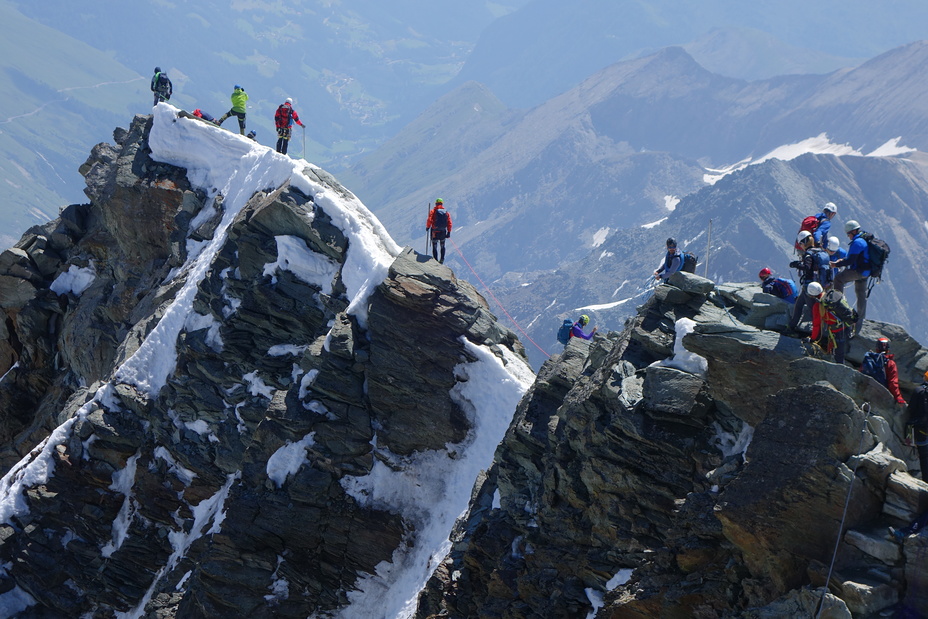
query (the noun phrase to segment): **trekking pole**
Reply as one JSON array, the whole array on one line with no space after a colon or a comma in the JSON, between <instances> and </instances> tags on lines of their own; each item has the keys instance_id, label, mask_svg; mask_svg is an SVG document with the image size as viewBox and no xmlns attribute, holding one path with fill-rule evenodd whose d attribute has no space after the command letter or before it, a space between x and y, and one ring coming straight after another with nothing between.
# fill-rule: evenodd
<instances>
[{"instance_id":1,"label":"trekking pole","mask_svg":"<svg viewBox=\"0 0 928 619\"><path fill-rule=\"evenodd\" d=\"M429 255L429 241L430 231L427 225L426 240L426 245L425 256ZM432 205L429 201L427 208L427 223L428 221L428 216L431 212Z\"/></svg>"},{"instance_id":2,"label":"trekking pole","mask_svg":"<svg viewBox=\"0 0 928 619\"><path fill-rule=\"evenodd\" d=\"M303 158L305 161L305 125L301 125L302 131L302 142Z\"/></svg>"},{"instance_id":3,"label":"trekking pole","mask_svg":"<svg viewBox=\"0 0 928 619\"><path fill-rule=\"evenodd\" d=\"M705 276L708 280L709 255L710 255L711 245L712 219L710 219L708 228L707 243L706 259L704 264L705 268Z\"/></svg>"}]
</instances>

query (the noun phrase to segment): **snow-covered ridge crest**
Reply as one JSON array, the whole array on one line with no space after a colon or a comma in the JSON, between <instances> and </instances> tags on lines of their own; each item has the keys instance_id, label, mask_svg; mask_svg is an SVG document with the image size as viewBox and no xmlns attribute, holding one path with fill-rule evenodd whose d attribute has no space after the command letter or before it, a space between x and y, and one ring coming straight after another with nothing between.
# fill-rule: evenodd
<instances>
[{"instance_id":1,"label":"snow-covered ridge crest","mask_svg":"<svg viewBox=\"0 0 928 619\"><path fill-rule=\"evenodd\" d=\"M161 321L139 348L117 371L117 378L135 385L152 396L158 393L175 366L172 344L185 323L198 285L224 242L227 230L251 197L259 191L273 191L288 182L313 199L314 203L324 209L349 240L348 254L342 273L351 303L348 312L356 315L363 328L366 321L366 301L373 289L382 282L391 263L401 250L374 215L352 194L339 193L323 184L319 176L311 179L306 173L321 170L300 160L291 159L240 135L189 118L179 117L177 109L163 102L154 108L154 120L149 139L153 159L186 169L190 183L212 197L224 195L222 220L213 239L184 269L190 272L183 287Z\"/></svg>"},{"instance_id":2,"label":"snow-covered ridge crest","mask_svg":"<svg viewBox=\"0 0 928 619\"><path fill-rule=\"evenodd\" d=\"M474 481L487 469L515 408L534 378L519 340L492 315L485 300L438 261L396 245L373 215L329 174L314 166L289 159L233 133L187 118L165 104L113 134L116 144L99 144L82 168L91 200L45 226L65 239L38 262L50 265L35 295L52 301L34 323L61 326L33 337L61 356L46 355L44 367L28 356L2 379L4 389L27 373L45 372L58 390L27 412L44 427L22 441L23 459L7 457L8 474L0 481L0 517L7 528L2 548L11 561L0 568L0 617L31 607L58 609L64 616L101 613L130 619L164 608L167 616L237 616L246 612L300 616L404 616L414 611L417 595L446 553L454 520L466 512ZM66 587L36 565L59 562L70 581Z\"/></svg>"},{"instance_id":3,"label":"snow-covered ridge crest","mask_svg":"<svg viewBox=\"0 0 928 619\"><path fill-rule=\"evenodd\" d=\"M805 154L820 154L840 156L850 155L854 156L885 157L899 156L911 153L917 150L900 144L901 136L889 140L873 151L865 154L848 144L837 144L831 141L826 133L822 133L817 136L800 141L796 143L783 145L756 159L748 158L721 169L708 169L703 178L707 184L714 184L719 180L732 173L743 169L750 165L758 164L773 159L788 161Z\"/></svg>"}]
</instances>

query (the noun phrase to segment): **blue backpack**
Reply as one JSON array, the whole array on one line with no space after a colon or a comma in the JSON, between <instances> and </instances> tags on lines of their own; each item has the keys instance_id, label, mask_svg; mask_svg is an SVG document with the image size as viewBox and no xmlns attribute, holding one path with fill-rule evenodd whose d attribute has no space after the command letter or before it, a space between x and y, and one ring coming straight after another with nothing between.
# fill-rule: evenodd
<instances>
[{"instance_id":1,"label":"blue backpack","mask_svg":"<svg viewBox=\"0 0 928 619\"><path fill-rule=\"evenodd\" d=\"M795 303L800 291L794 280L786 278L776 278L774 284L778 292L777 296L783 299L789 303Z\"/></svg>"},{"instance_id":2,"label":"blue backpack","mask_svg":"<svg viewBox=\"0 0 928 619\"><path fill-rule=\"evenodd\" d=\"M811 253L813 260L812 264L814 272L814 280L821 284L823 287L827 287L833 280L833 270L830 264L830 257L825 250L818 248L812 248L808 251Z\"/></svg>"},{"instance_id":3,"label":"blue backpack","mask_svg":"<svg viewBox=\"0 0 928 619\"><path fill-rule=\"evenodd\" d=\"M573 323L569 318L564 320L562 324L559 328L557 332L557 341L565 346L569 343L571 331L572 331Z\"/></svg>"},{"instance_id":4,"label":"blue backpack","mask_svg":"<svg viewBox=\"0 0 928 619\"><path fill-rule=\"evenodd\" d=\"M885 387L887 386L886 373L887 358L884 353L870 351L865 354L861 368L861 372L873 378L878 382Z\"/></svg>"}]
</instances>

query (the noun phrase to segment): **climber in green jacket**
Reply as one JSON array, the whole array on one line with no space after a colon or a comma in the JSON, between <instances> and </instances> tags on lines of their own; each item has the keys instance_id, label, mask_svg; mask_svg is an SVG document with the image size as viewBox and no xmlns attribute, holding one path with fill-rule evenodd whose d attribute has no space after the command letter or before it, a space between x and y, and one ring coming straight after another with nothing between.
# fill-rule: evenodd
<instances>
[{"instance_id":1,"label":"climber in green jacket","mask_svg":"<svg viewBox=\"0 0 928 619\"><path fill-rule=\"evenodd\" d=\"M235 115L238 119L241 135L245 135L246 106L248 99L248 95L241 86L236 84L230 98L231 98L232 107L229 111L217 120L217 125L221 125L230 116Z\"/></svg>"}]
</instances>

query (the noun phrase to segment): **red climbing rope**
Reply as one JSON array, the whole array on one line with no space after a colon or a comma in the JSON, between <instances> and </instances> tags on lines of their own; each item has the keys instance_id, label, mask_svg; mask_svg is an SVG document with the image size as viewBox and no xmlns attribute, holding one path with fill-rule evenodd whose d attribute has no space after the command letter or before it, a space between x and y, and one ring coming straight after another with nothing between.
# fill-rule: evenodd
<instances>
[{"instance_id":1,"label":"red climbing rope","mask_svg":"<svg viewBox=\"0 0 928 619\"><path fill-rule=\"evenodd\" d=\"M480 277L472 266L466 259L460 249L449 236L448 239L469 269L486 290L503 312L516 327L520 333L547 357L551 356L543 349L528 335L508 312L486 283Z\"/></svg>"}]
</instances>

